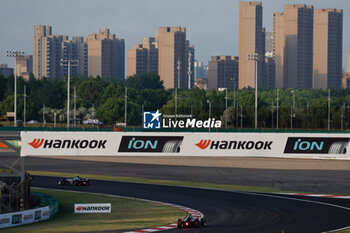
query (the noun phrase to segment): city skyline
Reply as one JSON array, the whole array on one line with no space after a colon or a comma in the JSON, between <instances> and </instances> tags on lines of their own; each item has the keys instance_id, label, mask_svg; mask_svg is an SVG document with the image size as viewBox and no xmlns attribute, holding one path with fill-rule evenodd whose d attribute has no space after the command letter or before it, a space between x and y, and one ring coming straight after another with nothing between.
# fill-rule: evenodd
<instances>
[{"instance_id":1,"label":"city skyline","mask_svg":"<svg viewBox=\"0 0 350 233\"><path fill-rule=\"evenodd\" d=\"M222 0L219 4L209 1L179 1L167 2L155 0L148 4L143 4L142 8L138 7L137 1L130 2L120 1L110 2L76 1L72 2L64 1L59 4L43 1L28 2L24 1L4 1L0 10L0 19L6 23L1 26L2 36L0 40L0 63L8 64L13 67L14 61L6 57L6 50L20 50L28 54L33 54L32 41L34 25L49 25L53 27L53 34L73 36L85 36L101 28L107 28L118 37L125 39L125 47L126 51L139 42L140 38L152 36L156 33L159 26L176 26L185 27L187 32L187 38L194 45L196 52L196 59L205 63L209 61L211 56L222 55L238 56L238 42L239 0ZM277 2L270 0L263 0L262 4L263 8L263 26L268 32L272 32L273 12L282 12L284 4L292 4L296 3L312 5L316 8L335 8L344 10L343 68L346 72L346 51L350 46L350 33L346 28L346 23L350 16L346 16L350 8L345 0L338 0L331 3L325 0L301 1L290 1L286 0ZM17 16L13 17L12 9L16 9ZM69 4L70 8L65 7Z\"/></svg>"}]
</instances>

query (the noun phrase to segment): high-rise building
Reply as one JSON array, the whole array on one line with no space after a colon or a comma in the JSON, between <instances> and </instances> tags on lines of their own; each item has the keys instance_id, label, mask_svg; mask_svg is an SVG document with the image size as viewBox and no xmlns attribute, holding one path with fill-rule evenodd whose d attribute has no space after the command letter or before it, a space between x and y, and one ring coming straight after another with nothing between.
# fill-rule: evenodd
<instances>
[{"instance_id":1,"label":"high-rise building","mask_svg":"<svg viewBox=\"0 0 350 233\"><path fill-rule=\"evenodd\" d=\"M88 75L94 77L98 76L102 77L108 77L121 79L125 79L125 44L124 39L116 38L116 34L110 34L109 29L99 29L98 33L89 34L87 42L88 42Z\"/></svg>"},{"instance_id":2,"label":"high-rise building","mask_svg":"<svg viewBox=\"0 0 350 233\"><path fill-rule=\"evenodd\" d=\"M33 72L35 77L41 79L42 77L55 78L61 79L68 74L68 66L61 66L61 59L79 60L79 66L71 66L71 75L76 76L80 75L87 76L87 44L82 37L73 37L72 41L68 39L68 36L56 35L52 35L52 26L34 25L33 50Z\"/></svg>"},{"instance_id":3,"label":"high-rise building","mask_svg":"<svg viewBox=\"0 0 350 233\"><path fill-rule=\"evenodd\" d=\"M272 40L273 36L272 32L265 32L265 56L270 57L272 56Z\"/></svg>"},{"instance_id":4,"label":"high-rise building","mask_svg":"<svg viewBox=\"0 0 350 233\"><path fill-rule=\"evenodd\" d=\"M262 43L265 43L263 31L262 26L262 14L263 14L261 2L240 2L239 15L239 72L239 88L250 87L255 88L255 72L257 72L258 82L263 79L263 69L264 59L260 58L265 55L264 47L266 46ZM248 55L258 55L257 70L256 69L255 60L248 60Z\"/></svg>"},{"instance_id":5,"label":"high-rise building","mask_svg":"<svg viewBox=\"0 0 350 233\"><path fill-rule=\"evenodd\" d=\"M6 79L9 76L14 74L14 69L7 66L9 65L5 64L1 64L0 62L0 75L3 75Z\"/></svg>"},{"instance_id":6,"label":"high-rise building","mask_svg":"<svg viewBox=\"0 0 350 233\"><path fill-rule=\"evenodd\" d=\"M235 84L236 88L237 88L238 75L239 61L237 56L211 56L211 60L208 64L209 68L208 73L208 89L215 89L224 88L233 89Z\"/></svg>"},{"instance_id":7,"label":"high-rise building","mask_svg":"<svg viewBox=\"0 0 350 233\"><path fill-rule=\"evenodd\" d=\"M342 85L342 60L343 16L343 11L336 9L315 9L314 35L315 39L314 46L313 68L314 82L314 88L322 88L320 89L335 88L340 89Z\"/></svg>"},{"instance_id":8,"label":"high-rise building","mask_svg":"<svg viewBox=\"0 0 350 233\"><path fill-rule=\"evenodd\" d=\"M52 26L34 25L33 50L33 72L35 77L39 79L43 77L58 78L62 78L63 76L62 70L60 65L61 53L62 52L61 48L63 40L68 40L68 36L56 35L52 35Z\"/></svg>"},{"instance_id":9,"label":"high-rise building","mask_svg":"<svg viewBox=\"0 0 350 233\"><path fill-rule=\"evenodd\" d=\"M347 72L350 72L350 48L348 48L347 55Z\"/></svg>"},{"instance_id":10,"label":"high-rise building","mask_svg":"<svg viewBox=\"0 0 350 233\"><path fill-rule=\"evenodd\" d=\"M350 72L344 72L342 78L342 88L345 89L350 88Z\"/></svg>"},{"instance_id":11,"label":"high-rise building","mask_svg":"<svg viewBox=\"0 0 350 233\"><path fill-rule=\"evenodd\" d=\"M291 5L287 3L284 7L284 14L274 13L274 54L276 61L276 83L277 87L298 88L312 88L313 66L313 21L314 11L313 6L297 4ZM283 80L281 75L283 72Z\"/></svg>"},{"instance_id":12,"label":"high-rise building","mask_svg":"<svg viewBox=\"0 0 350 233\"><path fill-rule=\"evenodd\" d=\"M273 55L275 62L275 72L276 80L275 82L276 88L282 88L286 86L286 82L284 79L284 51L285 47L284 24L284 14L282 13L274 13L273 16L273 45L272 49Z\"/></svg>"},{"instance_id":13,"label":"high-rise building","mask_svg":"<svg viewBox=\"0 0 350 233\"><path fill-rule=\"evenodd\" d=\"M207 90L208 86L208 79L206 78L197 78L195 81L195 87L198 87L196 88Z\"/></svg>"},{"instance_id":14,"label":"high-rise building","mask_svg":"<svg viewBox=\"0 0 350 233\"><path fill-rule=\"evenodd\" d=\"M88 76L88 47L87 40L83 37L77 36L73 36L72 39L73 48L72 49L73 55L73 59L78 60L78 64L80 64L76 67L72 67L74 72L76 73L72 73L76 76L84 76L84 77Z\"/></svg>"},{"instance_id":15,"label":"high-rise building","mask_svg":"<svg viewBox=\"0 0 350 233\"><path fill-rule=\"evenodd\" d=\"M44 64L44 56L45 58L44 52L46 49L46 43L44 46L44 38L47 36L52 35L52 27L50 26L40 25L36 25L34 26L33 47L33 73L36 78L40 79L44 76L46 76L46 74L45 70L47 65Z\"/></svg>"},{"instance_id":16,"label":"high-rise building","mask_svg":"<svg viewBox=\"0 0 350 233\"><path fill-rule=\"evenodd\" d=\"M208 65L204 65L204 63L200 61L195 60L194 64L195 80L199 78L208 78Z\"/></svg>"},{"instance_id":17,"label":"high-rise building","mask_svg":"<svg viewBox=\"0 0 350 233\"><path fill-rule=\"evenodd\" d=\"M25 79L29 79L31 73L32 75L33 71L33 56L31 55L26 55L22 57L16 57L16 74L17 76L21 76Z\"/></svg>"},{"instance_id":18,"label":"high-rise building","mask_svg":"<svg viewBox=\"0 0 350 233\"><path fill-rule=\"evenodd\" d=\"M127 76L131 76L135 74L146 72L149 72L158 74L158 41L153 37L143 37L142 40L142 44L134 44L133 49L129 49L128 52L128 72Z\"/></svg>"},{"instance_id":19,"label":"high-rise building","mask_svg":"<svg viewBox=\"0 0 350 233\"><path fill-rule=\"evenodd\" d=\"M74 77L80 76L87 77L88 72L87 59L87 42L85 42L83 37L72 37L72 40L63 40L61 46L61 58L64 60L74 60L78 61L77 66L71 66L70 69L70 74L73 78ZM68 74L68 66L61 66L63 76L67 76Z\"/></svg>"},{"instance_id":20,"label":"high-rise building","mask_svg":"<svg viewBox=\"0 0 350 233\"><path fill-rule=\"evenodd\" d=\"M188 88L188 53L186 53L188 45L186 41L186 29L181 27L159 27L158 32L158 39L159 43L158 54L158 73L160 78L163 82L165 88Z\"/></svg>"},{"instance_id":21,"label":"high-rise building","mask_svg":"<svg viewBox=\"0 0 350 233\"><path fill-rule=\"evenodd\" d=\"M265 59L265 68L264 66L265 75L264 73L265 78L265 82L263 85L264 88L268 89L272 89L276 88L276 75L275 62L273 58L267 57Z\"/></svg>"}]
</instances>

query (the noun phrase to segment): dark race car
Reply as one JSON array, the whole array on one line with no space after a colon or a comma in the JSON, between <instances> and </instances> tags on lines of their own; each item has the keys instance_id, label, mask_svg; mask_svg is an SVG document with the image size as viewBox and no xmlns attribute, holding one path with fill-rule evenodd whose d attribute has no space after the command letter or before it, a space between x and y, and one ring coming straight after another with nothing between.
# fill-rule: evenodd
<instances>
[{"instance_id":1,"label":"dark race car","mask_svg":"<svg viewBox=\"0 0 350 233\"><path fill-rule=\"evenodd\" d=\"M65 185L82 186L88 186L89 184L89 180L84 178L78 177L80 176L76 176L72 178L61 178L58 182L59 185Z\"/></svg>"},{"instance_id":2,"label":"dark race car","mask_svg":"<svg viewBox=\"0 0 350 233\"><path fill-rule=\"evenodd\" d=\"M191 214L185 218L182 218L178 219L177 226L179 228L190 228L201 227L205 227L206 225L205 220L201 218L193 217Z\"/></svg>"}]
</instances>

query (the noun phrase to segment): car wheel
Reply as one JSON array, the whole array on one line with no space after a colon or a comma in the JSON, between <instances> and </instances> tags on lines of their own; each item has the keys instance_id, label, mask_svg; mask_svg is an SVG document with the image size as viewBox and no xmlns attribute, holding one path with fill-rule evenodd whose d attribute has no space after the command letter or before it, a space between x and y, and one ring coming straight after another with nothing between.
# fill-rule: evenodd
<instances>
[{"instance_id":1,"label":"car wheel","mask_svg":"<svg viewBox=\"0 0 350 233\"><path fill-rule=\"evenodd\" d=\"M194 227L199 227L199 220L197 220L199 219L195 220L194 225Z\"/></svg>"},{"instance_id":2,"label":"car wheel","mask_svg":"<svg viewBox=\"0 0 350 233\"><path fill-rule=\"evenodd\" d=\"M177 223L177 227L180 228L182 227L182 222L180 218Z\"/></svg>"},{"instance_id":3,"label":"car wheel","mask_svg":"<svg viewBox=\"0 0 350 233\"><path fill-rule=\"evenodd\" d=\"M178 153L180 152L180 148L182 141L178 140L173 140L166 142L163 147L162 152L165 153Z\"/></svg>"},{"instance_id":4,"label":"car wheel","mask_svg":"<svg viewBox=\"0 0 350 233\"><path fill-rule=\"evenodd\" d=\"M328 154L346 154L347 150L347 145L348 147L349 142L339 141L341 142L335 142L332 144L331 145L328 151Z\"/></svg>"}]
</instances>

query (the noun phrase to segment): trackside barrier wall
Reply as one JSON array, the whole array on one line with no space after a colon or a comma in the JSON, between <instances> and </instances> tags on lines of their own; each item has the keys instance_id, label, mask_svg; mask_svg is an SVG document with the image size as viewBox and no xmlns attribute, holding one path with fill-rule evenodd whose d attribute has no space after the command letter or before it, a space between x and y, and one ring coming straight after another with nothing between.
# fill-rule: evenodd
<instances>
[{"instance_id":1,"label":"trackside barrier wall","mask_svg":"<svg viewBox=\"0 0 350 233\"><path fill-rule=\"evenodd\" d=\"M41 205L44 206L49 206L50 216L51 219L58 211L59 209L59 203L57 199L54 196L38 192L31 192L31 195L38 197L41 199Z\"/></svg>"},{"instance_id":2,"label":"trackside barrier wall","mask_svg":"<svg viewBox=\"0 0 350 233\"><path fill-rule=\"evenodd\" d=\"M0 228L4 228L17 226L41 221L46 220L50 218L50 210L49 206L39 208L22 211L3 214L0 215Z\"/></svg>"},{"instance_id":3,"label":"trackside barrier wall","mask_svg":"<svg viewBox=\"0 0 350 233\"><path fill-rule=\"evenodd\" d=\"M42 207L28 210L8 213L4 214L0 214L0 229L5 228L28 224L41 221L46 220L53 217L58 211L58 207L59 205L58 201L55 197L48 195L36 192L32 192L31 195L34 195L40 197L42 201L42 205L47 205Z\"/></svg>"},{"instance_id":4,"label":"trackside barrier wall","mask_svg":"<svg viewBox=\"0 0 350 233\"><path fill-rule=\"evenodd\" d=\"M120 156L145 156L149 155L154 156L240 156L280 157L327 158L350 158L350 150L349 145L350 135L338 133L337 134L329 133L187 133L135 132L21 132L21 139L22 145L21 152L21 156Z\"/></svg>"}]
</instances>

